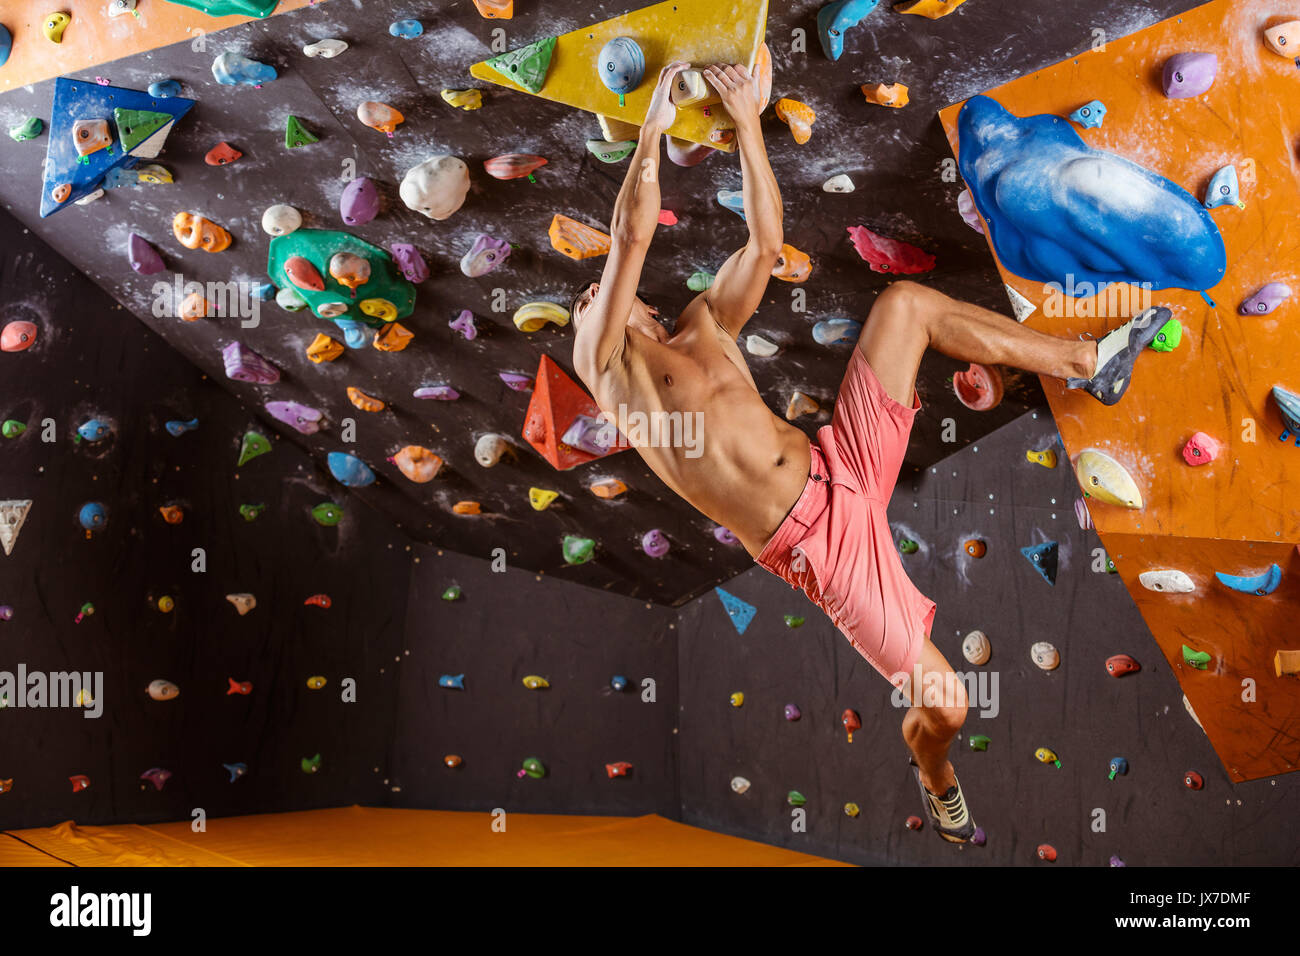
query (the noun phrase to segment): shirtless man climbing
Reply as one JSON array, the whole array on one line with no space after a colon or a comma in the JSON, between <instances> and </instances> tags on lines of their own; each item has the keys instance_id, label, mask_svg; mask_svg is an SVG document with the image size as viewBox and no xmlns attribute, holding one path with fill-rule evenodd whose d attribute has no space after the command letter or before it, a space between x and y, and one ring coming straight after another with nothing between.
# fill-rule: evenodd
<instances>
[{"instance_id":1,"label":"shirtless man climbing","mask_svg":"<svg viewBox=\"0 0 1300 956\"><path fill-rule=\"evenodd\" d=\"M757 85L743 66L710 66L704 73L735 122L749 241L721 267L712 286L686 306L670 335L636 293L660 211L659 170L661 138L676 116L670 96L674 78L690 65L676 61L662 70L611 222L612 244L600 282L585 287L574 300L574 366L603 411L616 420L620 407L651 416L674 413L702 415L703 440L686 447L636 446L645 462L671 489L712 520L730 529L760 565L806 593L842 631L856 650L910 699L901 727L930 822L946 841L967 842L976 830L947 753L968 712L962 684L929 637L936 606L907 579L885 514L920 403L913 386L927 347L962 361L1010 366L1061 379L1111 405L1122 397L1137 357L1171 315L1165 309L1151 309L1096 341L1075 341L1034 332L1001 315L958 301L913 282L897 281L881 291L870 311L840 387L831 421L811 443L803 432L768 410L736 341L761 301L783 244L782 201L761 137ZM916 691L936 683L951 690L937 706Z\"/></svg>"}]
</instances>

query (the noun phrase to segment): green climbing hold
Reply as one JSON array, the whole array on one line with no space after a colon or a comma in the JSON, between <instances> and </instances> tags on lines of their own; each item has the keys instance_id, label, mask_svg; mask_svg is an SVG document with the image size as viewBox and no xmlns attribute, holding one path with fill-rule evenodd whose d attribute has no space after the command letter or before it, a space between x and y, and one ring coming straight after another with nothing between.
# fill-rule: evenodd
<instances>
[{"instance_id":1,"label":"green climbing hold","mask_svg":"<svg viewBox=\"0 0 1300 956\"><path fill-rule=\"evenodd\" d=\"M124 152L129 152L167 125L173 122L175 118L172 114L154 111L116 108L114 112L114 120Z\"/></svg>"},{"instance_id":2,"label":"green climbing hold","mask_svg":"<svg viewBox=\"0 0 1300 956\"><path fill-rule=\"evenodd\" d=\"M806 797L797 790L791 790L787 796L787 800L790 805L798 807L806 804Z\"/></svg>"},{"instance_id":3,"label":"green climbing hold","mask_svg":"<svg viewBox=\"0 0 1300 956\"><path fill-rule=\"evenodd\" d=\"M460 587L456 585L450 585L441 595L442 600L447 601L454 601L459 599L462 595L462 591Z\"/></svg>"},{"instance_id":4,"label":"green climbing hold","mask_svg":"<svg viewBox=\"0 0 1300 956\"><path fill-rule=\"evenodd\" d=\"M971 749L977 751L987 751L989 745L992 739L984 735L972 735L969 739L969 744Z\"/></svg>"},{"instance_id":5,"label":"green climbing hold","mask_svg":"<svg viewBox=\"0 0 1300 956\"><path fill-rule=\"evenodd\" d=\"M313 518L322 526L331 527L339 524L343 515L343 508L332 502L322 502L313 508L311 512Z\"/></svg>"},{"instance_id":6,"label":"green climbing hold","mask_svg":"<svg viewBox=\"0 0 1300 956\"><path fill-rule=\"evenodd\" d=\"M710 288L714 281L715 275L706 272L698 271L690 276L687 281L687 285L690 290L697 292L703 292Z\"/></svg>"},{"instance_id":7,"label":"green climbing hold","mask_svg":"<svg viewBox=\"0 0 1300 956\"><path fill-rule=\"evenodd\" d=\"M1181 322L1175 318L1170 318L1161 328L1149 346L1153 350L1165 352L1173 351L1181 343L1182 329Z\"/></svg>"},{"instance_id":8,"label":"green climbing hold","mask_svg":"<svg viewBox=\"0 0 1300 956\"><path fill-rule=\"evenodd\" d=\"M0 433L6 438L15 438L21 436L26 430L26 424L12 419L4 422L0 427Z\"/></svg>"},{"instance_id":9,"label":"green climbing hold","mask_svg":"<svg viewBox=\"0 0 1300 956\"><path fill-rule=\"evenodd\" d=\"M167 0L169 2L188 7L214 17L237 15L259 18L269 17L280 0Z\"/></svg>"},{"instance_id":10,"label":"green climbing hold","mask_svg":"<svg viewBox=\"0 0 1300 956\"><path fill-rule=\"evenodd\" d=\"M1108 556L1107 561L1107 574L1113 574L1117 573L1117 569L1112 559L1111 560Z\"/></svg>"},{"instance_id":11,"label":"green climbing hold","mask_svg":"<svg viewBox=\"0 0 1300 956\"><path fill-rule=\"evenodd\" d=\"M402 319L412 314L416 298L416 287L401 275L388 251L343 231L299 228L290 233L272 238L268 248L267 270L272 282L283 283L287 266L294 257L305 258L322 279L320 289L285 285L277 295L277 303L288 310L292 299L300 299L318 316L331 318L334 322L359 323L377 330L387 327L393 319ZM366 261L369 267L367 279L354 287L349 287L338 281L330 268L331 262L339 253L348 253ZM388 303L382 311L373 307L376 302Z\"/></svg>"},{"instance_id":12,"label":"green climbing hold","mask_svg":"<svg viewBox=\"0 0 1300 956\"><path fill-rule=\"evenodd\" d=\"M525 759L522 764L522 773L533 779L539 779L545 776L546 771L544 766L538 758L531 757Z\"/></svg>"},{"instance_id":13,"label":"green climbing hold","mask_svg":"<svg viewBox=\"0 0 1300 956\"><path fill-rule=\"evenodd\" d=\"M250 460L271 451L271 445L268 439L259 433L249 430L243 437L237 467L241 466Z\"/></svg>"},{"instance_id":14,"label":"green climbing hold","mask_svg":"<svg viewBox=\"0 0 1300 956\"><path fill-rule=\"evenodd\" d=\"M583 564L590 560L594 553L595 543L593 539L570 535L566 535L563 540L563 555L566 562L573 565Z\"/></svg>"},{"instance_id":15,"label":"green climbing hold","mask_svg":"<svg viewBox=\"0 0 1300 956\"><path fill-rule=\"evenodd\" d=\"M901 539L899 543L899 549L904 554L915 554L919 549L919 545L914 541L910 539Z\"/></svg>"},{"instance_id":16,"label":"green climbing hold","mask_svg":"<svg viewBox=\"0 0 1300 956\"><path fill-rule=\"evenodd\" d=\"M262 514L265 509L265 504L244 504L239 507L239 513L247 523L255 520Z\"/></svg>"},{"instance_id":17,"label":"green climbing hold","mask_svg":"<svg viewBox=\"0 0 1300 956\"><path fill-rule=\"evenodd\" d=\"M787 627L792 628L797 628L803 625L805 621L803 617L787 614L784 617L784 621Z\"/></svg>"},{"instance_id":18,"label":"green climbing hold","mask_svg":"<svg viewBox=\"0 0 1300 956\"><path fill-rule=\"evenodd\" d=\"M608 164L618 162L626 158L636 150L637 142L629 140L613 142L597 139L586 140L587 149L600 161Z\"/></svg>"},{"instance_id":19,"label":"green climbing hold","mask_svg":"<svg viewBox=\"0 0 1300 956\"><path fill-rule=\"evenodd\" d=\"M1206 670L1211 659L1211 655L1206 652L1199 652L1194 650L1184 643L1182 647L1183 661L1190 666L1200 670Z\"/></svg>"},{"instance_id":20,"label":"green climbing hold","mask_svg":"<svg viewBox=\"0 0 1300 956\"><path fill-rule=\"evenodd\" d=\"M10 137L16 141L21 142L35 138L44 131L44 123L39 117L28 117L23 122L9 130Z\"/></svg>"},{"instance_id":21,"label":"green climbing hold","mask_svg":"<svg viewBox=\"0 0 1300 956\"><path fill-rule=\"evenodd\" d=\"M485 65L532 93L537 94L543 88L556 42L556 37L548 37L512 51L501 54L485 61Z\"/></svg>"},{"instance_id":22,"label":"green climbing hold","mask_svg":"<svg viewBox=\"0 0 1300 956\"><path fill-rule=\"evenodd\" d=\"M319 771L321 764L322 756L318 753L313 758L301 758L301 768L304 773L313 774Z\"/></svg>"},{"instance_id":23,"label":"green climbing hold","mask_svg":"<svg viewBox=\"0 0 1300 956\"><path fill-rule=\"evenodd\" d=\"M305 128L297 117L289 115L286 122L285 143L286 148L297 148L311 143L318 142L318 137Z\"/></svg>"}]
</instances>

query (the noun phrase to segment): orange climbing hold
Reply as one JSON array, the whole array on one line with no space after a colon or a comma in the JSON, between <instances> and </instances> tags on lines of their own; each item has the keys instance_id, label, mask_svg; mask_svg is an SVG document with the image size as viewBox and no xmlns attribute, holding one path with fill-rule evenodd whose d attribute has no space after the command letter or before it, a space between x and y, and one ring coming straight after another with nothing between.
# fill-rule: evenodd
<instances>
[{"instance_id":1,"label":"orange climbing hold","mask_svg":"<svg viewBox=\"0 0 1300 956\"><path fill-rule=\"evenodd\" d=\"M306 354L311 361L318 364L322 362L331 362L343 354L344 346L323 333L319 333L308 347Z\"/></svg>"},{"instance_id":2,"label":"orange climbing hold","mask_svg":"<svg viewBox=\"0 0 1300 956\"><path fill-rule=\"evenodd\" d=\"M756 55L754 68L751 72L757 84L760 99L759 108L760 113L765 110L770 100L773 77L773 62L769 46L764 42L760 46Z\"/></svg>"},{"instance_id":3,"label":"orange climbing hold","mask_svg":"<svg viewBox=\"0 0 1300 956\"><path fill-rule=\"evenodd\" d=\"M460 515L478 515L482 513L481 505L477 502L468 500L456 502L453 506L453 512Z\"/></svg>"},{"instance_id":4,"label":"orange climbing hold","mask_svg":"<svg viewBox=\"0 0 1300 956\"><path fill-rule=\"evenodd\" d=\"M406 348L414 337L413 333L395 321L388 324L374 336L373 344L376 349L383 351L394 352L401 351Z\"/></svg>"},{"instance_id":5,"label":"orange climbing hold","mask_svg":"<svg viewBox=\"0 0 1300 956\"><path fill-rule=\"evenodd\" d=\"M169 524L174 525L180 524L183 520L184 516L183 510L178 506L170 505L172 506L164 506L159 509L164 521Z\"/></svg>"},{"instance_id":6,"label":"orange climbing hold","mask_svg":"<svg viewBox=\"0 0 1300 956\"><path fill-rule=\"evenodd\" d=\"M608 477L593 481L589 486L589 490L596 496L603 499L610 500L627 491L627 484L616 478Z\"/></svg>"},{"instance_id":7,"label":"orange climbing hold","mask_svg":"<svg viewBox=\"0 0 1300 956\"><path fill-rule=\"evenodd\" d=\"M860 89L868 102L885 107L896 108L901 108L909 104L909 88L900 83L892 84L863 84Z\"/></svg>"},{"instance_id":8,"label":"orange climbing hold","mask_svg":"<svg viewBox=\"0 0 1300 956\"><path fill-rule=\"evenodd\" d=\"M490 159L484 162L485 171L493 177L502 180L508 180L525 177L530 177L540 167L547 164L548 160L544 157L528 154L504 154Z\"/></svg>"},{"instance_id":9,"label":"orange climbing hold","mask_svg":"<svg viewBox=\"0 0 1300 956\"><path fill-rule=\"evenodd\" d=\"M196 321L201 318L207 317L210 313L210 303L206 301L200 292L191 292L181 303L179 309L179 317L186 321Z\"/></svg>"},{"instance_id":10,"label":"orange climbing hold","mask_svg":"<svg viewBox=\"0 0 1300 956\"><path fill-rule=\"evenodd\" d=\"M789 244L783 244L776 265L771 273L773 277L786 281L796 283L801 283L807 280L811 274L812 268L810 257Z\"/></svg>"},{"instance_id":11,"label":"orange climbing hold","mask_svg":"<svg viewBox=\"0 0 1300 956\"><path fill-rule=\"evenodd\" d=\"M513 0L473 0L475 6L482 17L489 19L511 19L513 15Z\"/></svg>"},{"instance_id":12,"label":"orange climbing hold","mask_svg":"<svg viewBox=\"0 0 1300 956\"><path fill-rule=\"evenodd\" d=\"M796 143L801 144L807 143L811 136L811 128L816 119L816 114L806 103L786 98L777 101L775 105L775 111L778 118L789 126Z\"/></svg>"},{"instance_id":13,"label":"orange climbing hold","mask_svg":"<svg viewBox=\"0 0 1300 956\"><path fill-rule=\"evenodd\" d=\"M390 459L407 479L416 483L425 483L434 479L442 466L443 460L430 450L421 446L411 445L402 448ZM456 513L472 513L458 511Z\"/></svg>"},{"instance_id":14,"label":"orange climbing hold","mask_svg":"<svg viewBox=\"0 0 1300 956\"><path fill-rule=\"evenodd\" d=\"M355 407L363 411L372 412L381 412L386 407L384 402L366 394L356 387L349 386L346 391L350 401Z\"/></svg>"},{"instance_id":15,"label":"orange climbing hold","mask_svg":"<svg viewBox=\"0 0 1300 956\"><path fill-rule=\"evenodd\" d=\"M574 260L581 260L608 254L611 244L611 237L595 229L561 214L555 214L548 231L552 246L561 253Z\"/></svg>"},{"instance_id":16,"label":"orange climbing hold","mask_svg":"<svg viewBox=\"0 0 1300 956\"><path fill-rule=\"evenodd\" d=\"M584 418L593 423L599 422L600 411L594 400L563 371L549 356L543 355L540 360L535 381L535 387L525 417L522 435L556 470L567 470L579 464L595 460L629 447L621 435L610 450L600 455L566 443L562 439L572 426L584 424L578 420Z\"/></svg>"}]
</instances>

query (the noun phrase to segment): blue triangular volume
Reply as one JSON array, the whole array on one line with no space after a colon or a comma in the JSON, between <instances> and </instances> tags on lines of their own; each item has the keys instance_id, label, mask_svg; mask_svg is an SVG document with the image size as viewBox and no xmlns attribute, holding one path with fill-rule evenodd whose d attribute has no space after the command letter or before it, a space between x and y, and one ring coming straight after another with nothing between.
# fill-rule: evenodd
<instances>
[{"instance_id":1,"label":"blue triangular volume","mask_svg":"<svg viewBox=\"0 0 1300 956\"><path fill-rule=\"evenodd\" d=\"M94 82L61 77L56 79L48 137L47 154L41 195L40 216L44 218L93 192L110 171L134 164L136 158L124 152L114 122L114 109L148 110L172 115L173 121L185 115L196 101L181 97L153 97L146 92L111 86L101 86ZM113 133L112 147L79 158L73 136L73 124L80 120L106 120ZM71 188L61 203L54 198L54 190L63 183Z\"/></svg>"},{"instance_id":2,"label":"blue triangular volume","mask_svg":"<svg viewBox=\"0 0 1300 956\"><path fill-rule=\"evenodd\" d=\"M714 589L738 633L743 635L745 631L757 613L756 607L742 600L719 587Z\"/></svg>"},{"instance_id":3,"label":"blue triangular volume","mask_svg":"<svg viewBox=\"0 0 1300 956\"><path fill-rule=\"evenodd\" d=\"M1050 541L1036 545L1020 548L1021 552L1030 562L1038 573L1050 584L1054 586L1058 568L1058 555L1059 547L1058 542Z\"/></svg>"}]
</instances>

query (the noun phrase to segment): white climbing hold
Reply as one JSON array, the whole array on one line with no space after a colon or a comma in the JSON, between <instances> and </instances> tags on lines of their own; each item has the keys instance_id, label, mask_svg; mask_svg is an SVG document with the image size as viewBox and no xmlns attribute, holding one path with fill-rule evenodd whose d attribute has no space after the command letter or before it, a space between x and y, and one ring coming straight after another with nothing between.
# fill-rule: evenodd
<instances>
[{"instance_id":1,"label":"white climbing hold","mask_svg":"<svg viewBox=\"0 0 1300 956\"><path fill-rule=\"evenodd\" d=\"M494 433L489 433L482 436L477 440L474 451L474 457L479 465L486 468L495 466L508 448L508 444L504 436Z\"/></svg>"},{"instance_id":2,"label":"white climbing hold","mask_svg":"<svg viewBox=\"0 0 1300 956\"><path fill-rule=\"evenodd\" d=\"M1023 295L1009 285L1004 285L1017 321L1023 322L1035 312L1037 307Z\"/></svg>"},{"instance_id":3,"label":"white climbing hold","mask_svg":"<svg viewBox=\"0 0 1300 956\"><path fill-rule=\"evenodd\" d=\"M991 657L991 645L986 635L980 630L975 630L966 635L962 644L962 653L967 661L976 665L984 665Z\"/></svg>"},{"instance_id":4,"label":"white climbing hold","mask_svg":"<svg viewBox=\"0 0 1300 956\"><path fill-rule=\"evenodd\" d=\"M256 607L256 597L250 593L234 593L226 595L226 599L232 604L240 616L244 616Z\"/></svg>"},{"instance_id":5,"label":"white climbing hold","mask_svg":"<svg viewBox=\"0 0 1300 956\"><path fill-rule=\"evenodd\" d=\"M302 217L298 210L290 205L282 204L276 204L269 207L264 211L261 222L263 230L271 236L280 236L290 234L302 226Z\"/></svg>"},{"instance_id":6,"label":"white climbing hold","mask_svg":"<svg viewBox=\"0 0 1300 956\"><path fill-rule=\"evenodd\" d=\"M308 57L319 57L327 59L333 58L348 49L349 45L346 41L335 38L325 38L304 46L301 51Z\"/></svg>"},{"instance_id":7,"label":"white climbing hold","mask_svg":"<svg viewBox=\"0 0 1300 956\"><path fill-rule=\"evenodd\" d=\"M434 156L409 169L404 176L399 188L400 197L407 206L427 217L439 221L447 219L461 207L468 192L470 184L468 168L462 160L453 156L444 154Z\"/></svg>"},{"instance_id":8,"label":"white climbing hold","mask_svg":"<svg viewBox=\"0 0 1300 956\"><path fill-rule=\"evenodd\" d=\"M0 545L3 549L6 556L11 554L32 504L32 500L7 500L0 502Z\"/></svg>"},{"instance_id":9,"label":"white climbing hold","mask_svg":"<svg viewBox=\"0 0 1300 956\"><path fill-rule=\"evenodd\" d=\"M1031 658L1038 667L1049 672L1059 666L1060 660L1059 651L1049 642L1037 642L1031 646Z\"/></svg>"},{"instance_id":10,"label":"white climbing hold","mask_svg":"<svg viewBox=\"0 0 1300 956\"><path fill-rule=\"evenodd\" d=\"M855 185L847 174L838 174L825 181L822 187L824 192L844 194L851 193L855 190Z\"/></svg>"},{"instance_id":11,"label":"white climbing hold","mask_svg":"<svg viewBox=\"0 0 1300 956\"><path fill-rule=\"evenodd\" d=\"M756 334L751 334L746 339L746 350L752 355L763 357L770 357L776 355L780 349L778 345Z\"/></svg>"},{"instance_id":12,"label":"white climbing hold","mask_svg":"<svg viewBox=\"0 0 1300 956\"><path fill-rule=\"evenodd\" d=\"M1164 569L1144 572L1139 575L1139 580L1143 587L1149 590L1166 593L1189 593L1195 591L1195 585L1189 576L1182 571L1171 569Z\"/></svg>"}]
</instances>

